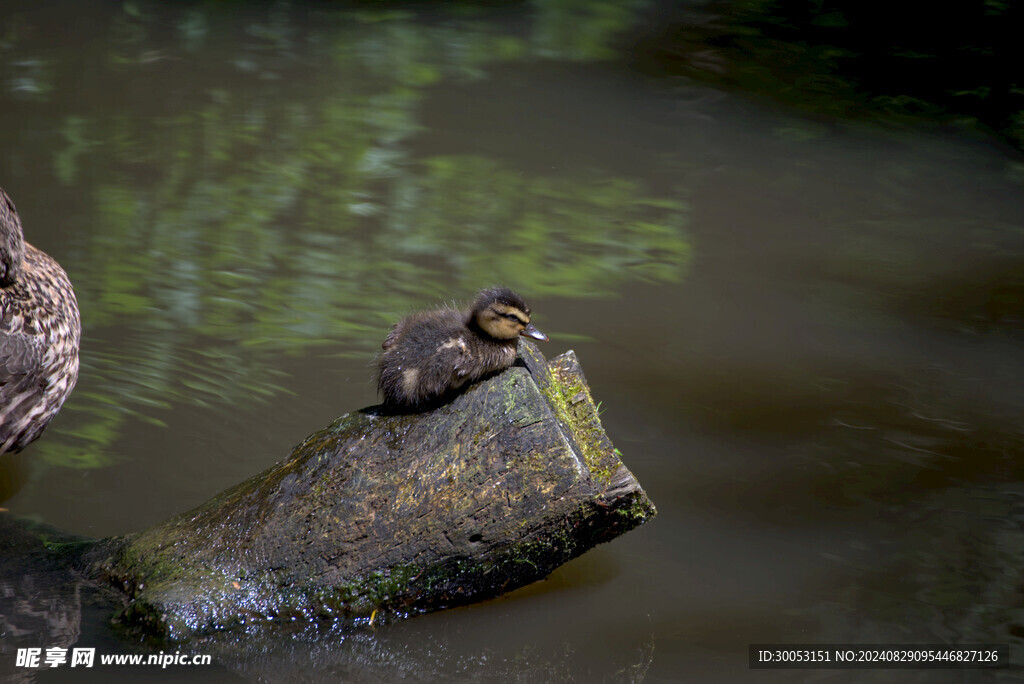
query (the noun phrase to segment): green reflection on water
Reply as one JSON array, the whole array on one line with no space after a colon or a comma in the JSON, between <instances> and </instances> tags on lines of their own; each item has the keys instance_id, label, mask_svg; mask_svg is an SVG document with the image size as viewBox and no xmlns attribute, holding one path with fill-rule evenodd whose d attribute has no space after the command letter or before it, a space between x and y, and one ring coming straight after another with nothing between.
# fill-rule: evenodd
<instances>
[{"instance_id":1,"label":"green reflection on water","mask_svg":"<svg viewBox=\"0 0 1024 684\"><path fill-rule=\"evenodd\" d=\"M403 143L421 129L416 116L429 87L443 81L485 78L488 64L537 58L598 59L609 57L608 39L631 22L635 4L591 3L578 15L572 3L543 3L525 37L474 17L427 22L407 11L311 12L301 5L226 10L213 4L178 8L131 2L106 17L107 30L82 52L53 55L48 70L57 82L81 60L91 65L78 88L99 98L98 105L56 88L37 87L61 112L33 124L52 133L50 185L76 189L87 205L71 260L63 258L76 286L85 328L80 386L36 452L53 464L91 468L115 461L115 442L130 421L159 422L160 412L178 403L238 408L279 396L284 382L277 368L280 358L317 352L371 359L388 325L409 309L452 298L465 299L482 286L503 282L533 297L610 296L629 281L676 282L683 278L690 253L685 199L655 195L641 181L604 168L560 166L559 175L530 175L497 158L473 154L413 157ZM11 30L7 45L31 51L31 31ZM26 156L41 154L18 140Z\"/></svg>"}]
</instances>

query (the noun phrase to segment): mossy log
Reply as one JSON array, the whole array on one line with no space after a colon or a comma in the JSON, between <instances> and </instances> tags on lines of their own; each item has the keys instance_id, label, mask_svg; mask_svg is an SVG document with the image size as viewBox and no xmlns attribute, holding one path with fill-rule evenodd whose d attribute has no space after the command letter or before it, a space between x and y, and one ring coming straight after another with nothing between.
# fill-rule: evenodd
<instances>
[{"instance_id":1,"label":"mossy log","mask_svg":"<svg viewBox=\"0 0 1024 684\"><path fill-rule=\"evenodd\" d=\"M482 600L542 578L563 563L649 519L656 511L636 480L623 465L602 428L587 384L572 351L547 363L533 344L523 341L515 366L468 389L449 403L424 414L386 415L376 407L348 414L307 438L285 461L219 495L198 508L108 546L93 567L129 595L122 620L174 640L255 622L301 619L378 620Z\"/></svg>"}]
</instances>

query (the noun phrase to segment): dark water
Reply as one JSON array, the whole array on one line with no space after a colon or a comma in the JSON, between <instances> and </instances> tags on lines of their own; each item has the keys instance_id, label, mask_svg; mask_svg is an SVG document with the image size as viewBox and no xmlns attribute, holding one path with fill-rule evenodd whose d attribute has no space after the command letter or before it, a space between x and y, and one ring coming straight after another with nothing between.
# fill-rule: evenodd
<instances>
[{"instance_id":1,"label":"dark water","mask_svg":"<svg viewBox=\"0 0 1024 684\"><path fill-rule=\"evenodd\" d=\"M73 278L83 314L82 378L61 414L34 446L0 463L3 505L15 514L91 537L129 533L180 512L279 460L302 438L341 414L376 402L370 361L389 324L404 312L504 282L527 295L551 356L575 348L601 407L606 430L660 511L655 521L562 567L547 580L495 601L354 633L299 626L190 644L185 650L214 655L213 668L57 670L35 674L3 665L23 681L179 679L266 681L516 680L704 681L828 679L829 672L751 673L747 667L747 644L769 642L1010 643L1019 664L1024 628L1024 201L1020 161L994 142L949 131L874 127L803 118L736 94L631 70L612 40L642 16L643 3L500 5L491 9L312 5L168 4L12 3L0 12L0 183L17 202L29 240L58 259ZM39 627L19 632L1 618L4 659L18 646L94 646L106 653L150 651L113 632L89 596L67 596L57 629L41 588L0 579L0 594L39 601ZM983 673L910 673L903 681L989 681ZM859 672L840 681L891 681L892 672Z\"/></svg>"}]
</instances>

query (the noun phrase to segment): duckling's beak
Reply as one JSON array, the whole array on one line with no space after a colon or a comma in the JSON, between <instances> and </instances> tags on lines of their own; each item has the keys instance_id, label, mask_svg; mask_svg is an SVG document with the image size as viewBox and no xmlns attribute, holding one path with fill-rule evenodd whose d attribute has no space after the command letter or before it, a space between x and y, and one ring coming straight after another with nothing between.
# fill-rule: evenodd
<instances>
[{"instance_id":1,"label":"duckling's beak","mask_svg":"<svg viewBox=\"0 0 1024 684\"><path fill-rule=\"evenodd\" d=\"M520 334L522 336L530 337L540 341L548 341L548 337L531 323L530 322Z\"/></svg>"}]
</instances>

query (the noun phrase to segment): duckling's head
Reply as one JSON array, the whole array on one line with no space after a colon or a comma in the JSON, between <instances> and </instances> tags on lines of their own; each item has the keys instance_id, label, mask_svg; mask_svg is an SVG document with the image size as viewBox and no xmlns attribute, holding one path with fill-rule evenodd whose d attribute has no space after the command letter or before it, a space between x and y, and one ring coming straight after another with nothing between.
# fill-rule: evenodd
<instances>
[{"instance_id":1,"label":"duckling's head","mask_svg":"<svg viewBox=\"0 0 1024 684\"><path fill-rule=\"evenodd\" d=\"M0 286L8 286L20 277L25 250L24 245L21 222L13 202L5 192L0 187Z\"/></svg>"},{"instance_id":2,"label":"duckling's head","mask_svg":"<svg viewBox=\"0 0 1024 684\"><path fill-rule=\"evenodd\" d=\"M548 340L547 336L530 323L530 309L521 296L506 288L492 288L479 293L471 308L471 320L490 337L500 340L512 340L521 335L544 341Z\"/></svg>"}]
</instances>

